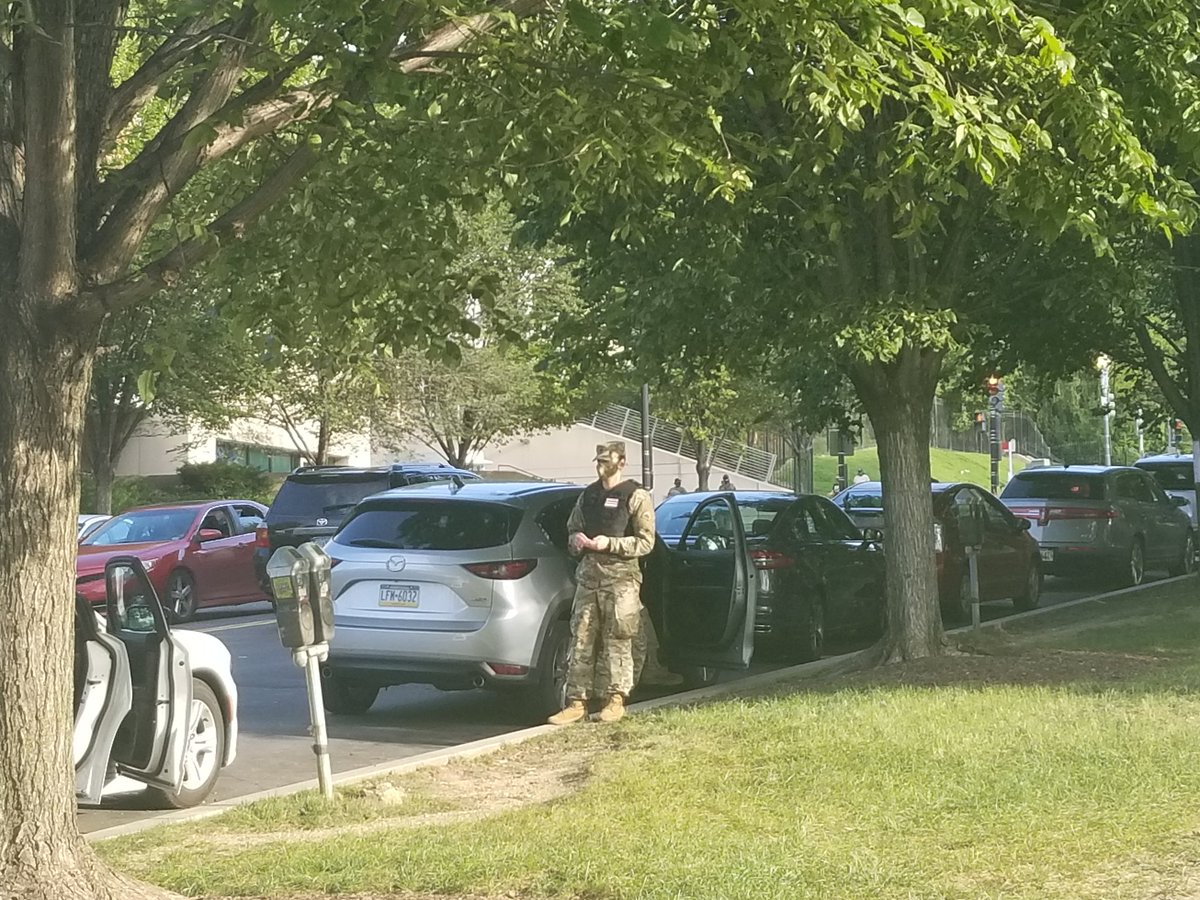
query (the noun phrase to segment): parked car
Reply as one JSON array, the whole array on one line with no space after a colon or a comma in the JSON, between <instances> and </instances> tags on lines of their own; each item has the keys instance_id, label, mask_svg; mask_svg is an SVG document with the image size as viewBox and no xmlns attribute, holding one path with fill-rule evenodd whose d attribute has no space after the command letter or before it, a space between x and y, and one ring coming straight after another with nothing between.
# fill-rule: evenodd
<instances>
[{"instance_id":1,"label":"parked car","mask_svg":"<svg viewBox=\"0 0 1200 900\"><path fill-rule=\"evenodd\" d=\"M179 808L198 805L212 792L222 768L235 761L238 735L237 696L228 649L213 635L172 630L144 564L136 555L110 556L101 575L104 616L100 616L89 598L76 596L74 652L74 718L73 741L77 801L97 805L105 793L148 784L158 805Z\"/></svg>"},{"instance_id":2,"label":"parked car","mask_svg":"<svg viewBox=\"0 0 1200 900\"><path fill-rule=\"evenodd\" d=\"M260 503L240 500L222 500L137 508L113 517L79 545L77 559L77 591L97 606L105 601L104 571L108 560L129 554L140 559L174 622L188 622L201 607L261 601L267 597L254 576L252 564L256 526L267 511Z\"/></svg>"},{"instance_id":3,"label":"parked car","mask_svg":"<svg viewBox=\"0 0 1200 900\"><path fill-rule=\"evenodd\" d=\"M1167 496L1151 472L1131 467L1074 466L1041 468L1019 472L1000 495L1011 512L1029 522L1046 571L1068 575L1105 573L1122 585L1140 585L1148 568L1166 567L1172 575L1189 574L1195 570L1196 537L1192 524L1183 508L1187 500Z\"/></svg>"},{"instance_id":4,"label":"parked car","mask_svg":"<svg viewBox=\"0 0 1200 900\"><path fill-rule=\"evenodd\" d=\"M77 541L81 541L96 531L102 525L112 517L108 515L98 514L82 514L77 517Z\"/></svg>"},{"instance_id":5,"label":"parked car","mask_svg":"<svg viewBox=\"0 0 1200 900\"><path fill-rule=\"evenodd\" d=\"M794 662L808 661L820 657L827 635L881 635L886 613L883 554L877 540L869 538L827 498L778 492L736 491L733 495L750 548L757 581L755 640ZM682 494L665 500L656 510L659 534L663 541L675 548L696 507L715 493ZM719 541L732 538L725 506L714 506L707 515L695 520L693 535L715 535Z\"/></svg>"},{"instance_id":6,"label":"parked car","mask_svg":"<svg viewBox=\"0 0 1200 900\"><path fill-rule=\"evenodd\" d=\"M481 480L479 474L440 463L406 463L366 468L339 466L302 466L290 473L281 485L264 520L255 531L254 572L263 591L270 596L270 584L266 574L266 564L275 550L283 546L296 546L311 541L323 544L331 538L359 501L368 496L390 489L415 484L458 481L463 483Z\"/></svg>"},{"instance_id":7,"label":"parked car","mask_svg":"<svg viewBox=\"0 0 1200 900\"><path fill-rule=\"evenodd\" d=\"M1200 512L1197 502L1192 454L1164 454L1140 458L1134 465L1138 468L1150 472L1163 490L1171 497L1179 497L1187 501L1187 505L1182 507L1188 515L1194 529L1200 528Z\"/></svg>"},{"instance_id":8,"label":"parked car","mask_svg":"<svg viewBox=\"0 0 1200 900\"><path fill-rule=\"evenodd\" d=\"M334 563L332 578L336 631L324 669L325 702L333 713L365 713L384 686L423 682L447 690L482 688L521 693L532 714L540 717L563 706L576 563L567 552L567 521L582 487L555 483L443 483L390 490L361 501L326 547ZM729 495L716 495L699 503L675 548L658 541L647 565L643 599L655 618L663 648L673 668L683 672L748 666L753 646L754 579L741 520ZM729 540L724 546L697 545L698 523L712 519L720 508L729 527Z\"/></svg>"},{"instance_id":9,"label":"parked car","mask_svg":"<svg viewBox=\"0 0 1200 900\"><path fill-rule=\"evenodd\" d=\"M977 563L980 602L1010 600L1015 610L1031 610L1040 604L1043 579L1043 570L1038 544L1030 535L1028 522L1016 516L989 492L980 486L968 483L936 483L931 486L935 527L935 547L940 601L944 618L953 621L967 621L970 617L969 567L967 551L959 532L959 519L974 512L984 521L983 543L978 552Z\"/></svg>"},{"instance_id":10,"label":"parked car","mask_svg":"<svg viewBox=\"0 0 1200 900\"><path fill-rule=\"evenodd\" d=\"M837 507L847 514L853 523L860 529L875 529L882 532L884 527L883 513L882 486L877 480L849 486L834 497L833 502Z\"/></svg>"}]
</instances>

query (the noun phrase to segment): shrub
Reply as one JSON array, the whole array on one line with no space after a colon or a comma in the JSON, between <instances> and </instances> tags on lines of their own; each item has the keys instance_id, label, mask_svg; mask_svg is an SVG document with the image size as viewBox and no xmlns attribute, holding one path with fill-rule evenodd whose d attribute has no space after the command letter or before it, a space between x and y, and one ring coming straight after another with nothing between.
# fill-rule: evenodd
<instances>
[{"instance_id":1,"label":"shrub","mask_svg":"<svg viewBox=\"0 0 1200 900\"><path fill-rule=\"evenodd\" d=\"M273 491L273 483L269 475L261 470L230 462L214 462L197 464L185 464L178 469L181 499L184 494L190 499L252 499L269 498Z\"/></svg>"}]
</instances>

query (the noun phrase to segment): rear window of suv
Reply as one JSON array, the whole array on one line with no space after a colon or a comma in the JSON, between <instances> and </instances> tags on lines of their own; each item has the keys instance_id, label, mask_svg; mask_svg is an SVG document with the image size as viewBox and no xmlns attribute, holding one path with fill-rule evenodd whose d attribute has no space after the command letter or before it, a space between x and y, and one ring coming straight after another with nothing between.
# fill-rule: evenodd
<instances>
[{"instance_id":1,"label":"rear window of suv","mask_svg":"<svg viewBox=\"0 0 1200 900\"><path fill-rule=\"evenodd\" d=\"M1025 472L1017 475L1008 485L1002 493L1002 499L1091 500L1106 500L1105 478L1101 475L1065 472L1031 473Z\"/></svg>"},{"instance_id":2,"label":"rear window of suv","mask_svg":"<svg viewBox=\"0 0 1200 900\"><path fill-rule=\"evenodd\" d=\"M335 477L307 476L293 476L284 481L269 509L269 518L274 522L285 520L296 520L309 522L322 517L335 521L346 516L360 500L372 494L386 490L390 487L388 473L361 473L352 475L341 474Z\"/></svg>"},{"instance_id":3,"label":"rear window of suv","mask_svg":"<svg viewBox=\"0 0 1200 900\"><path fill-rule=\"evenodd\" d=\"M521 520L521 510L503 504L466 501L443 502L404 500L390 500L371 503L359 509L337 534L336 541L343 546L384 549L460 551L498 547L510 543Z\"/></svg>"}]
</instances>

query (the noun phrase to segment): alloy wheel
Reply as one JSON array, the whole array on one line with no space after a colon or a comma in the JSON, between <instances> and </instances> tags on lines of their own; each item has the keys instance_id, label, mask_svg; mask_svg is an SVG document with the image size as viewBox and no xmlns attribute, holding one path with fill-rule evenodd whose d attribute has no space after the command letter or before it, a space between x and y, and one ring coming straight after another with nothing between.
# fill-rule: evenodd
<instances>
[{"instance_id":1,"label":"alloy wheel","mask_svg":"<svg viewBox=\"0 0 1200 900\"><path fill-rule=\"evenodd\" d=\"M1145 571L1144 551L1141 544L1140 540L1134 542L1130 555L1129 570L1129 577L1131 586L1137 586L1143 583Z\"/></svg>"},{"instance_id":2,"label":"alloy wheel","mask_svg":"<svg viewBox=\"0 0 1200 900\"><path fill-rule=\"evenodd\" d=\"M194 790L206 784L219 764L220 740L213 710L205 703L198 699L193 699L191 711L191 721L184 765L183 789Z\"/></svg>"}]
</instances>

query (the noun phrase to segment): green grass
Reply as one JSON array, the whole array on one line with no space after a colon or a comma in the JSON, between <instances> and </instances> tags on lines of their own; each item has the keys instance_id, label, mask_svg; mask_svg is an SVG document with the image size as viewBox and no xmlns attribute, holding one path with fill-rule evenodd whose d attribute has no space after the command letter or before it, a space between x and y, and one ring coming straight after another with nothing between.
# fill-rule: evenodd
<instances>
[{"instance_id":1,"label":"green grass","mask_svg":"<svg viewBox=\"0 0 1200 900\"><path fill-rule=\"evenodd\" d=\"M987 454L969 453L930 448L930 459L933 478L939 481L963 481L988 486L990 482L990 459ZM858 449L854 456L847 458L848 475L852 479L858 468L862 468L876 481L881 476L877 448ZM831 456L816 456L814 460L814 483L818 492L827 492L837 476L837 459ZM1024 467L1024 460L1017 456L1014 460L1014 470L1018 471ZM1001 482L1007 477L1007 458L1001 463Z\"/></svg>"},{"instance_id":2,"label":"green grass","mask_svg":"<svg viewBox=\"0 0 1200 900\"><path fill-rule=\"evenodd\" d=\"M360 795L347 810L323 815L310 796L279 800L217 819L101 844L106 859L138 876L193 896L409 891L554 898L1027 898L1112 900L1185 894L1175 879L1196 854L1193 836L1200 821L1200 610L1195 579L1136 595L1027 620L982 643L990 655L955 657L818 684L629 719L615 727L580 726L501 755L454 766L455 784L507 785L518 771L579 757L579 785L558 799L452 824L411 827L380 817ZM988 684L968 679L973 670L1010 666L1013 676ZM445 808L422 793L435 775L413 776L417 809ZM317 816L326 830L305 841L293 833L311 827ZM248 839L245 826L269 832Z\"/></svg>"}]
</instances>

